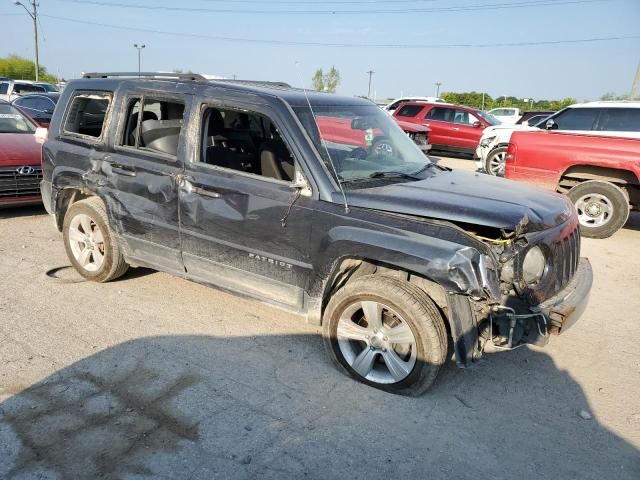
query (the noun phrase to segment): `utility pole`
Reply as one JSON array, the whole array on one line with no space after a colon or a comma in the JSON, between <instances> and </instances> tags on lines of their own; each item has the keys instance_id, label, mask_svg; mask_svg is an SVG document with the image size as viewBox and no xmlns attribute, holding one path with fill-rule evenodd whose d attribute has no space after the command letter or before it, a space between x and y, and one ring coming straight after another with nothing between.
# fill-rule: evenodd
<instances>
[{"instance_id":1,"label":"utility pole","mask_svg":"<svg viewBox=\"0 0 640 480\"><path fill-rule=\"evenodd\" d=\"M147 46L144 44L133 44L133 46L137 49L138 57L138 72L140 75L141 71L141 50L145 48Z\"/></svg>"},{"instance_id":2,"label":"utility pole","mask_svg":"<svg viewBox=\"0 0 640 480\"><path fill-rule=\"evenodd\" d=\"M435 95L437 99L439 96L439 94L440 88L443 83L441 82L436 82L435 84L436 88Z\"/></svg>"},{"instance_id":3,"label":"utility pole","mask_svg":"<svg viewBox=\"0 0 640 480\"><path fill-rule=\"evenodd\" d=\"M14 4L18 6L22 6L31 18L33 22L34 35L35 49L35 80L39 82L39 60L38 29L38 25L37 8L39 5L35 0L31 0L30 5L33 8L30 11L24 4L19 1L15 1Z\"/></svg>"},{"instance_id":4,"label":"utility pole","mask_svg":"<svg viewBox=\"0 0 640 480\"><path fill-rule=\"evenodd\" d=\"M639 62L634 81L632 85L631 92L630 90L629 100L635 100L638 96L638 91L640 88L640 62Z\"/></svg>"},{"instance_id":5,"label":"utility pole","mask_svg":"<svg viewBox=\"0 0 640 480\"><path fill-rule=\"evenodd\" d=\"M368 92L367 98L371 98L371 90L372 76L375 72L372 70L365 72L369 75Z\"/></svg>"}]
</instances>

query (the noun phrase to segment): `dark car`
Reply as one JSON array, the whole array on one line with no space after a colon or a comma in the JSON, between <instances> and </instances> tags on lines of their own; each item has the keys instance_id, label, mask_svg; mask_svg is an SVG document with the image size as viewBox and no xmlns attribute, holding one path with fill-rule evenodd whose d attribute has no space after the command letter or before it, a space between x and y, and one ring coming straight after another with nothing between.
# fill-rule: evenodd
<instances>
[{"instance_id":1,"label":"dark car","mask_svg":"<svg viewBox=\"0 0 640 480\"><path fill-rule=\"evenodd\" d=\"M60 93L43 93L39 94L32 94L24 95L13 100L12 104L16 106L26 113L42 127L48 127L56 105L60 96Z\"/></svg>"},{"instance_id":2,"label":"dark car","mask_svg":"<svg viewBox=\"0 0 640 480\"><path fill-rule=\"evenodd\" d=\"M480 358L487 342L508 349L525 343L546 344L550 335L563 332L584 312L593 279L588 259L579 259L580 239L576 212L566 197L500 179L442 168L431 162L387 113L368 101L258 82L209 81L196 74L100 74L70 82L60 98L44 148L42 192L45 206L61 232L70 262L84 278L103 283L123 275L130 265L150 267L235 292L299 314L315 325L322 325L326 344L335 361L355 378L370 385L395 393L420 394L432 384L447 358L450 340L459 366L467 366ZM327 139L326 124L340 124L364 133L366 147L379 131L386 135L390 149L366 148L334 133Z\"/></svg>"},{"instance_id":3,"label":"dark car","mask_svg":"<svg viewBox=\"0 0 640 480\"><path fill-rule=\"evenodd\" d=\"M433 150L469 154L473 154L480 140L483 130L488 127L499 123L492 116L486 113L466 106L437 103L410 102L400 105L393 113L394 118L401 121L415 123L430 128L429 139Z\"/></svg>"},{"instance_id":4,"label":"dark car","mask_svg":"<svg viewBox=\"0 0 640 480\"><path fill-rule=\"evenodd\" d=\"M40 203L41 199L40 191L41 171L41 155L42 147L35 135L37 126L28 116L7 102L0 100L0 207Z\"/></svg>"}]
</instances>

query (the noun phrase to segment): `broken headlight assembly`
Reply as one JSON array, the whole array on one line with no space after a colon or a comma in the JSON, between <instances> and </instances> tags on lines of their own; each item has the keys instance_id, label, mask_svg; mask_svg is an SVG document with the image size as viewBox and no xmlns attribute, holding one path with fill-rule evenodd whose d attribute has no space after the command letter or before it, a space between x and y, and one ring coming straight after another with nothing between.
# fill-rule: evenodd
<instances>
[{"instance_id":1,"label":"broken headlight assembly","mask_svg":"<svg viewBox=\"0 0 640 480\"><path fill-rule=\"evenodd\" d=\"M544 276L547 266L547 261L543 250L538 246L533 246L526 252L522 266L522 277L524 281L528 286L532 286L538 284Z\"/></svg>"},{"instance_id":2,"label":"broken headlight assembly","mask_svg":"<svg viewBox=\"0 0 640 480\"><path fill-rule=\"evenodd\" d=\"M547 256L541 247L537 246L531 246L524 254L521 269L521 273L520 278L528 287L532 287L540 283L547 271ZM501 276L503 281L509 283L513 283L515 276L514 272L515 268L515 258L503 264Z\"/></svg>"}]
</instances>

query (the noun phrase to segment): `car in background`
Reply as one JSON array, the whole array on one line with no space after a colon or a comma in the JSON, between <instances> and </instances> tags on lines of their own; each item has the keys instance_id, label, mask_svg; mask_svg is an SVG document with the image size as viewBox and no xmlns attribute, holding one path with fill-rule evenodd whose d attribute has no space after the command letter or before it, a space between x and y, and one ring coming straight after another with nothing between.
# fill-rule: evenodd
<instances>
[{"instance_id":1,"label":"car in background","mask_svg":"<svg viewBox=\"0 0 640 480\"><path fill-rule=\"evenodd\" d=\"M389 133L377 128L371 128L365 118L353 119L319 115L316 119L319 131L325 141L335 145L348 145L362 149L362 154L393 155L395 151L395 144L391 141ZM428 136L430 129L421 125L408 122L395 121L425 154L432 148L428 141Z\"/></svg>"},{"instance_id":2,"label":"car in background","mask_svg":"<svg viewBox=\"0 0 640 480\"><path fill-rule=\"evenodd\" d=\"M7 102L0 100L0 207L41 203L40 182L42 178L41 165L42 146L35 134L37 129L35 122L17 108Z\"/></svg>"},{"instance_id":3,"label":"car in background","mask_svg":"<svg viewBox=\"0 0 640 480\"><path fill-rule=\"evenodd\" d=\"M438 97L422 97L415 96L411 97L404 97L398 98L394 100L383 108L386 111L391 114L403 103L412 102L435 103L447 103L446 101Z\"/></svg>"},{"instance_id":4,"label":"car in background","mask_svg":"<svg viewBox=\"0 0 640 480\"><path fill-rule=\"evenodd\" d=\"M521 112L519 108L511 107L503 107L490 110L486 113L490 114L499 121L504 124L514 124L522 117Z\"/></svg>"},{"instance_id":5,"label":"car in background","mask_svg":"<svg viewBox=\"0 0 640 480\"><path fill-rule=\"evenodd\" d=\"M469 154L473 154L476 148L484 129L490 126L499 124L497 120L483 112L469 107L458 105L435 103L409 102L401 105L393 114L395 120L423 125L430 129L429 140L433 150Z\"/></svg>"},{"instance_id":6,"label":"car in background","mask_svg":"<svg viewBox=\"0 0 640 480\"><path fill-rule=\"evenodd\" d=\"M556 113L556 111L525 111L520 118L516 123L516 125L524 125L526 126L531 125L535 125L539 123L543 120Z\"/></svg>"},{"instance_id":7,"label":"car in background","mask_svg":"<svg viewBox=\"0 0 640 480\"><path fill-rule=\"evenodd\" d=\"M631 209L640 210L640 138L623 138L593 134L541 130L535 131L517 131L513 133L507 150L505 176L510 179L523 181L544 188L566 194L575 205L582 235L591 238L608 238L625 225Z\"/></svg>"},{"instance_id":8,"label":"car in background","mask_svg":"<svg viewBox=\"0 0 640 480\"><path fill-rule=\"evenodd\" d=\"M34 82L34 86L35 85L43 87L46 92L51 93L59 93L59 90L57 86L53 84L45 82Z\"/></svg>"},{"instance_id":9,"label":"car in background","mask_svg":"<svg viewBox=\"0 0 640 480\"><path fill-rule=\"evenodd\" d=\"M0 81L0 100L11 101L17 96L27 93L31 93L38 92L43 93L47 91L45 86L41 85L29 80L9 80L5 81Z\"/></svg>"},{"instance_id":10,"label":"car in background","mask_svg":"<svg viewBox=\"0 0 640 480\"><path fill-rule=\"evenodd\" d=\"M504 176L504 172L507 147L511 136L514 131L536 130L540 128L561 131L570 131L587 134L605 135L635 138L640 138L640 101L598 101L572 105L549 116L541 119L537 124L532 124L530 120L528 125L500 125L488 128L484 131L476 151L477 167L490 175Z\"/></svg>"},{"instance_id":11,"label":"car in background","mask_svg":"<svg viewBox=\"0 0 640 480\"><path fill-rule=\"evenodd\" d=\"M46 128L49 124L60 95L60 94L56 92L54 93L49 93L29 94L18 97L13 100L12 104L24 112L37 122L39 126Z\"/></svg>"}]
</instances>

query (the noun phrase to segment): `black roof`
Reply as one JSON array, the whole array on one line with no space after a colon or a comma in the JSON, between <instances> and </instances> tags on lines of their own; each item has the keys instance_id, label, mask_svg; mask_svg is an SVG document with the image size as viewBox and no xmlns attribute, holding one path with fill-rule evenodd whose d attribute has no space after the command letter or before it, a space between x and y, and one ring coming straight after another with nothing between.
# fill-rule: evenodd
<instances>
[{"instance_id":1,"label":"black roof","mask_svg":"<svg viewBox=\"0 0 640 480\"><path fill-rule=\"evenodd\" d=\"M359 98L339 95L292 87L284 82L220 79L209 79L197 74L180 74L149 72L142 72L140 78L137 73L126 72L124 73L93 73L85 74L83 79L71 80L77 88L95 88L100 85L104 88L113 89L123 82L145 84L151 82L162 82L200 85L205 88L209 86L215 86L227 90L263 96L278 97L293 106L307 106L307 97L312 105L319 106L374 105L371 101Z\"/></svg>"}]
</instances>

